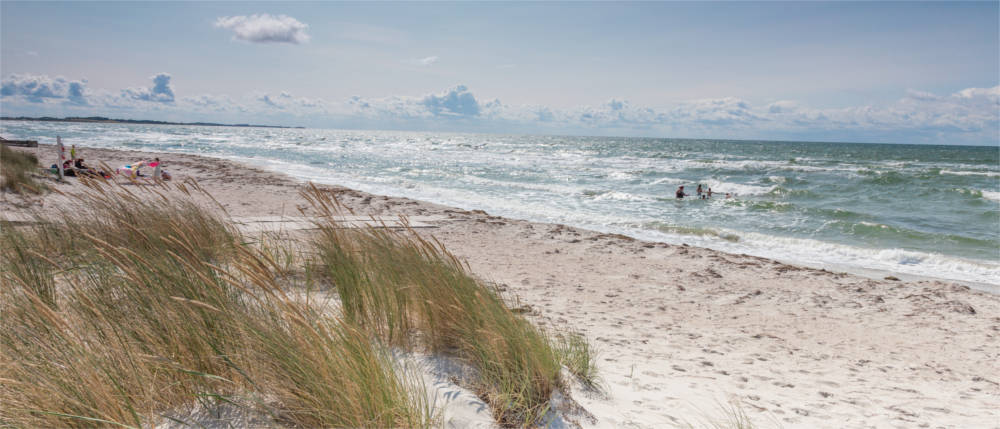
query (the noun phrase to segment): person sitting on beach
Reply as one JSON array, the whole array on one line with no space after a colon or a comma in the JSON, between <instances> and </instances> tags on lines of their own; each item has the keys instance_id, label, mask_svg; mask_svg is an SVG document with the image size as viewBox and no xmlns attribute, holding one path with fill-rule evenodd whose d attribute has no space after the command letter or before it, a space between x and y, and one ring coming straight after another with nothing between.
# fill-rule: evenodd
<instances>
[{"instance_id":1,"label":"person sitting on beach","mask_svg":"<svg viewBox=\"0 0 1000 429\"><path fill-rule=\"evenodd\" d=\"M63 167L64 175L67 176L76 176L76 172L74 168L73 169L73 164L71 160L67 160L63 162Z\"/></svg>"},{"instance_id":2,"label":"person sitting on beach","mask_svg":"<svg viewBox=\"0 0 1000 429\"><path fill-rule=\"evenodd\" d=\"M107 176L103 171L96 170L85 164L83 158L77 158L74 162L74 169L78 175Z\"/></svg>"},{"instance_id":3,"label":"person sitting on beach","mask_svg":"<svg viewBox=\"0 0 1000 429\"><path fill-rule=\"evenodd\" d=\"M675 194L677 199L681 199L688 194L685 194L684 191L684 186L682 185L683 186L679 186Z\"/></svg>"},{"instance_id":4,"label":"person sitting on beach","mask_svg":"<svg viewBox=\"0 0 1000 429\"><path fill-rule=\"evenodd\" d=\"M158 179L163 180L171 180L171 176L170 173L162 169L163 164L157 156L152 162L148 163L149 166L154 168L152 175L154 180Z\"/></svg>"}]
</instances>

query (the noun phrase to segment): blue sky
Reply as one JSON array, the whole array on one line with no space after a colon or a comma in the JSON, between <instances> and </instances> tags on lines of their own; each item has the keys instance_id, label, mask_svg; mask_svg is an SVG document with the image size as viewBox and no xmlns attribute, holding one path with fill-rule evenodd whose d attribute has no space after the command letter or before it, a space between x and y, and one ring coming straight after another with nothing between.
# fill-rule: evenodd
<instances>
[{"instance_id":1,"label":"blue sky","mask_svg":"<svg viewBox=\"0 0 1000 429\"><path fill-rule=\"evenodd\" d=\"M323 127L672 137L823 140L955 144L1000 144L1000 41L998 2L901 3L815 2L755 3L293 3L86 2L54 3L0 2L0 108L4 115L104 116L185 121L245 122Z\"/></svg>"}]
</instances>

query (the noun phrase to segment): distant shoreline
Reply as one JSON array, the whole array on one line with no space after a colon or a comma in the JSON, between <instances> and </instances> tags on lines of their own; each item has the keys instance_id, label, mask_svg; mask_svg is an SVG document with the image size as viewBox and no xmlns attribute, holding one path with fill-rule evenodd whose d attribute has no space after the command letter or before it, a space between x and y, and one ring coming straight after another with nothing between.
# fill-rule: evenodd
<instances>
[{"instance_id":1,"label":"distant shoreline","mask_svg":"<svg viewBox=\"0 0 1000 429\"><path fill-rule=\"evenodd\" d=\"M174 122L150 120L141 120L117 119L97 116L89 117L67 117L63 118L47 117L14 117L2 116L0 120L5 120L53 122L99 123L122 124L172 125L204 126L227 127L268 128L291 129L302 129L306 127L281 126L269 125L243 124L228 124L204 122Z\"/></svg>"}]
</instances>

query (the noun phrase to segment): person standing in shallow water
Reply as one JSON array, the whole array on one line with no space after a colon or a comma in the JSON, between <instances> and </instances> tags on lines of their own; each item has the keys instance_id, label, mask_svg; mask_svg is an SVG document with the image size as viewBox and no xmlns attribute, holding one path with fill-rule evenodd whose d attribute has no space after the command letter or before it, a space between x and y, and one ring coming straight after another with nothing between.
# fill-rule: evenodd
<instances>
[{"instance_id":1,"label":"person standing in shallow water","mask_svg":"<svg viewBox=\"0 0 1000 429\"><path fill-rule=\"evenodd\" d=\"M676 198L681 199L686 195L684 192L684 186L682 185L683 186L679 186L675 193L676 197Z\"/></svg>"},{"instance_id":2,"label":"person standing in shallow water","mask_svg":"<svg viewBox=\"0 0 1000 429\"><path fill-rule=\"evenodd\" d=\"M696 197L697 195L700 199L702 197L703 189L701 184L699 184L696 189Z\"/></svg>"}]
</instances>

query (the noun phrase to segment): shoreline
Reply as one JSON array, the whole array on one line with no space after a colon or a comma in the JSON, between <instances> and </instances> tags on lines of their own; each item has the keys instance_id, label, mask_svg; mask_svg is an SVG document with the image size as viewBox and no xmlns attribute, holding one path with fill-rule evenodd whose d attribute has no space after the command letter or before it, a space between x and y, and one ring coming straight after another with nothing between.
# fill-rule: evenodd
<instances>
[{"instance_id":1,"label":"shoreline","mask_svg":"<svg viewBox=\"0 0 1000 429\"><path fill-rule=\"evenodd\" d=\"M605 394L574 392L574 398L598 419L597 427L657 427L698 421L714 414L711 406L736 400L762 428L772 419L787 427L914 427L919 426L994 427L1000 416L1000 296L939 280L878 280L697 247L650 242L566 226L506 218L404 198L375 195L337 186L323 185L359 215L426 217L433 228L419 230L440 240L450 251L467 261L473 272L519 297L531 319L547 329L580 331L597 346ZM91 165L104 160L111 166L159 155L178 183L191 176L220 201L232 217L298 216L300 184L290 176L223 159L191 155L77 147ZM40 165L52 164L51 146L42 146ZM24 211L4 197L4 215ZM76 184L52 185L66 193ZM40 208L58 201L40 197Z\"/></svg>"},{"instance_id":2,"label":"shoreline","mask_svg":"<svg viewBox=\"0 0 1000 429\"><path fill-rule=\"evenodd\" d=\"M874 280L884 280L888 277L897 278L901 281L936 281L953 283L994 294L1000 295L1000 280L994 283L910 273L883 267L875 268L858 266L840 262L814 261L762 254L755 252L748 253L702 243L688 245L734 255L748 255L776 261L785 264L806 268L831 271L859 276ZM368 194L417 201L421 203L470 211L483 211L478 207L462 207L458 204L439 203L416 199L403 195L383 194L349 188L338 183L313 181L293 174L264 166L256 166L247 162L209 154L200 155L170 152L154 152L138 149L108 149L86 148L91 150L145 154L149 157L160 155L166 159L172 156L190 156L222 162L234 163L245 168L254 169L276 176L286 178L299 184L312 183L319 185L350 189ZM602 230L597 227L567 225L540 219L528 219L506 215L499 215L506 219L548 224L555 224L605 234L622 234L639 241L670 244L676 246L689 244L682 235L676 240L651 238L624 232ZM40 143L38 148L29 149L41 153L46 149L50 152L54 151L54 145ZM939 255L951 258L962 258L943 255ZM135 162L133 158L125 163Z\"/></svg>"}]
</instances>

